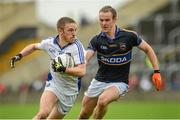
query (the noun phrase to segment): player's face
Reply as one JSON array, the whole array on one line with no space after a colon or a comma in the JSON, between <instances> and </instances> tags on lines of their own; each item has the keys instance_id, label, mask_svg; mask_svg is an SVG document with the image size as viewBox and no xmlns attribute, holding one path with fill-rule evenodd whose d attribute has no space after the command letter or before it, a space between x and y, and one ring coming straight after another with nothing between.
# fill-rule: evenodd
<instances>
[{"instance_id":1,"label":"player's face","mask_svg":"<svg viewBox=\"0 0 180 120\"><path fill-rule=\"evenodd\" d=\"M75 23L66 23L63 30L61 30L60 35L61 33L61 38L67 42L70 43L74 41L76 37L77 32L76 34L77 30L77 24Z\"/></svg>"},{"instance_id":2,"label":"player's face","mask_svg":"<svg viewBox=\"0 0 180 120\"><path fill-rule=\"evenodd\" d=\"M116 23L116 19L113 19L112 14L111 12L100 12L99 15L100 27L101 25L102 32L110 32L112 30Z\"/></svg>"}]
</instances>

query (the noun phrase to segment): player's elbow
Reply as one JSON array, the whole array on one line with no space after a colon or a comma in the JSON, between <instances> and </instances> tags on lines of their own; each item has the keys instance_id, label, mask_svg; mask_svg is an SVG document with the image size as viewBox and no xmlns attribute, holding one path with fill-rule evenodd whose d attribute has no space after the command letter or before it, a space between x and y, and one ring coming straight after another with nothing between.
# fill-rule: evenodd
<instances>
[{"instance_id":1,"label":"player's elbow","mask_svg":"<svg viewBox=\"0 0 180 120\"><path fill-rule=\"evenodd\" d=\"M32 43L34 44L30 44L29 47L34 50L38 49L37 48L37 43Z\"/></svg>"},{"instance_id":2,"label":"player's elbow","mask_svg":"<svg viewBox=\"0 0 180 120\"><path fill-rule=\"evenodd\" d=\"M78 77L83 77L86 73L86 69L83 69L79 71Z\"/></svg>"},{"instance_id":3,"label":"player's elbow","mask_svg":"<svg viewBox=\"0 0 180 120\"><path fill-rule=\"evenodd\" d=\"M78 71L77 69L78 73L78 77L83 77L86 73L86 65L84 64L82 64L78 66Z\"/></svg>"}]
</instances>

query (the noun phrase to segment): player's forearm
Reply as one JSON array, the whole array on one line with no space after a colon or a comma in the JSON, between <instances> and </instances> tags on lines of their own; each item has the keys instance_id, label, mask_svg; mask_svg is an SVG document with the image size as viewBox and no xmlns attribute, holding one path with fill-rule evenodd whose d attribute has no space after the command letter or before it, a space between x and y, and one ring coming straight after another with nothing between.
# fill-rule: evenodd
<instances>
[{"instance_id":1,"label":"player's forearm","mask_svg":"<svg viewBox=\"0 0 180 120\"><path fill-rule=\"evenodd\" d=\"M145 52L149 59L151 63L154 70L159 70L158 62L157 57L154 51L150 45L146 42L143 40L141 44L140 43L139 48Z\"/></svg>"},{"instance_id":2,"label":"player's forearm","mask_svg":"<svg viewBox=\"0 0 180 120\"><path fill-rule=\"evenodd\" d=\"M154 70L159 70L158 60L156 55L153 49L151 48L149 48L149 49L146 53L151 63Z\"/></svg>"},{"instance_id":3,"label":"player's forearm","mask_svg":"<svg viewBox=\"0 0 180 120\"><path fill-rule=\"evenodd\" d=\"M92 57L94 56L95 52L91 50L87 50L86 55L86 64L87 66L89 62Z\"/></svg>"},{"instance_id":4,"label":"player's forearm","mask_svg":"<svg viewBox=\"0 0 180 120\"><path fill-rule=\"evenodd\" d=\"M85 75L86 72L86 68L84 63L83 65L80 66L82 67L80 67L66 68L66 71L65 72L71 75L81 77Z\"/></svg>"},{"instance_id":5,"label":"player's forearm","mask_svg":"<svg viewBox=\"0 0 180 120\"><path fill-rule=\"evenodd\" d=\"M34 50L38 50L37 49L36 45L38 44L31 44L27 46L19 53L23 55L21 56L25 56L31 54Z\"/></svg>"}]
</instances>

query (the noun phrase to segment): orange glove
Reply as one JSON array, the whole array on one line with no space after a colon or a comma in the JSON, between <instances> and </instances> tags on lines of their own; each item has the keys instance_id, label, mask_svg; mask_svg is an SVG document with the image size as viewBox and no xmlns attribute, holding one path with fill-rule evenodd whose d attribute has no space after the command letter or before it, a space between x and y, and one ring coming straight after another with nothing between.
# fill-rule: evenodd
<instances>
[{"instance_id":1,"label":"orange glove","mask_svg":"<svg viewBox=\"0 0 180 120\"><path fill-rule=\"evenodd\" d=\"M154 73L152 77L152 81L155 86L157 91L159 91L161 89L162 85L161 75L160 74L160 70L154 70Z\"/></svg>"}]
</instances>

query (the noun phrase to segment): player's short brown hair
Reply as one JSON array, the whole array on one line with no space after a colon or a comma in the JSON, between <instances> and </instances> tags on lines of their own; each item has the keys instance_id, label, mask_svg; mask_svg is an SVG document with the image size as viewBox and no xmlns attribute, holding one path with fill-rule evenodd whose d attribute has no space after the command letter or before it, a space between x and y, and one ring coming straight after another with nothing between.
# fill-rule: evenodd
<instances>
[{"instance_id":1,"label":"player's short brown hair","mask_svg":"<svg viewBox=\"0 0 180 120\"><path fill-rule=\"evenodd\" d=\"M117 13L115 9L112 7L108 5L103 7L102 7L99 12L99 13L102 12L111 12L112 13L112 17L114 20L117 16Z\"/></svg>"}]
</instances>

